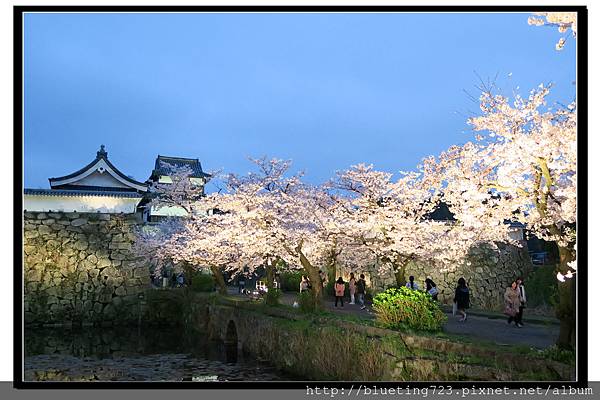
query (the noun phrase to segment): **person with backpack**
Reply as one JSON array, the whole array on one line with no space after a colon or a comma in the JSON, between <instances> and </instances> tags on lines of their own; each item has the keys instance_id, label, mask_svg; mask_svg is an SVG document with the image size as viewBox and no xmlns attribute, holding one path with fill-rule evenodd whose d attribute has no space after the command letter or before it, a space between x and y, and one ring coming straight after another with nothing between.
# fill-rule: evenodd
<instances>
[{"instance_id":1,"label":"person with backpack","mask_svg":"<svg viewBox=\"0 0 600 400\"><path fill-rule=\"evenodd\" d=\"M361 306L361 310L367 308L365 307L365 303L366 283L364 274L360 274L360 278L357 282L356 287L356 292L358 299L358 301Z\"/></svg>"},{"instance_id":2,"label":"person with backpack","mask_svg":"<svg viewBox=\"0 0 600 400\"><path fill-rule=\"evenodd\" d=\"M453 300L457 311L464 316L459 320L459 322L464 322L467 320L467 316L466 309L469 308L469 289L464 278L462 276L458 281L457 287L455 291L455 296Z\"/></svg>"},{"instance_id":3,"label":"person with backpack","mask_svg":"<svg viewBox=\"0 0 600 400\"><path fill-rule=\"evenodd\" d=\"M418 284L414 282L415 277L411 275L409 278L409 282L406 283L406 287L413 290L419 290Z\"/></svg>"},{"instance_id":4,"label":"person with backpack","mask_svg":"<svg viewBox=\"0 0 600 400\"><path fill-rule=\"evenodd\" d=\"M345 290L345 284L342 277L340 276L337 281L336 281L334 286L335 292L335 307L337 307L338 301L338 299L341 303L341 307L344 307L343 298Z\"/></svg>"}]
</instances>

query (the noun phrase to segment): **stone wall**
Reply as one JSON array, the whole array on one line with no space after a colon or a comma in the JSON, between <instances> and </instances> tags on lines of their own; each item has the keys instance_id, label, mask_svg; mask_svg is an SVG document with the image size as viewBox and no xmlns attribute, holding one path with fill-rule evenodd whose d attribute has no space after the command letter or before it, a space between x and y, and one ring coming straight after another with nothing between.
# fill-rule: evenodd
<instances>
[{"instance_id":1,"label":"stone wall","mask_svg":"<svg viewBox=\"0 0 600 400\"><path fill-rule=\"evenodd\" d=\"M26 324L47 324L60 323L113 325L135 321L139 318L138 293L148 286L149 274L146 268L135 268L133 264L134 258L130 250L134 239L133 228L138 222L134 215L79 213L41 213L25 212L24 217L24 313Z\"/></svg>"},{"instance_id":2,"label":"stone wall","mask_svg":"<svg viewBox=\"0 0 600 400\"><path fill-rule=\"evenodd\" d=\"M472 249L466 261L461 263L451 272L441 272L442 268L433 264L424 262L413 262L408 265L406 271L406 280L412 275L421 290L425 288L425 280L429 275L436 284L439 291L438 300L445 304L452 303L457 282L460 277L464 277L470 289L471 306L477 308L496 311L502 310L504 302L503 297L505 290L516 277L521 276L526 277L533 269L526 245L521 248L499 244L500 250L494 250L489 247L483 246ZM397 285L395 279L391 274L386 277L378 277L373 280L372 284L376 291Z\"/></svg>"},{"instance_id":3,"label":"stone wall","mask_svg":"<svg viewBox=\"0 0 600 400\"><path fill-rule=\"evenodd\" d=\"M453 380L482 381L510 381L563 380L574 379L574 367L546 359L533 352L524 353L511 348L464 342L451 338L437 337L431 334L405 333L333 318L305 315L276 307L271 308L251 303L199 296L187 302L195 307L194 316L187 323L210 338L226 342L231 339L231 331L235 332L238 348L244 352L265 360L286 373L308 380L379 381L438 381Z\"/></svg>"}]
</instances>

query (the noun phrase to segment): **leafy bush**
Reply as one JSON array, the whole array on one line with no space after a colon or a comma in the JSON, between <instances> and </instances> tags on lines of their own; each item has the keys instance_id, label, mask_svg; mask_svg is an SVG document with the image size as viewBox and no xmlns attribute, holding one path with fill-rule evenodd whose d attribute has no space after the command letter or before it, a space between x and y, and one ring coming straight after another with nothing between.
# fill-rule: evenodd
<instances>
[{"instance_id":1,"label":"leafy bush","mask_svg":"<svg viewBox=\"0 0 600 400\"><path fill-rule=\"evenodd\" d=\"M374 296L373 301L373 309L376 314L376 322L383 327L393 329L411 328L417 330L436 331L441 330L442 326L447 318L430 295L424 292L401 287L401 288L391 288Z\"/></svg>"},{"instance_id":2,"label":"leafy bush","mask_svg":"<svg viewBox=\"0 0 600 400\"><path fill-rule=\"evenodd\" d=\"M214 280L212 275L200 272L194 275L192 279L191 287L192 291L197 292L210 292L214 291Z\"/></svg>"},{"instance_id":3,"label":"leafy bush","mask_svg":"<svg viewBox=\"0 0 600 400\"><path fill-rule=\"evenodd\" d=\"M544 305L551 306L557 305L558 299L558 292L556 275L555 270L555 266L540 266L527 276L524 283L526 289L527 305L531 307L544 306Z\"/></svg>"},{"instance_id":4,"label":"leafy bush","mask_svg":"<svg viewBox=\"0 0 600 400\"><path fill-rule=\"evenodd\" d=\"M265 304L270 305L275 305L279 304L279 300L281 296L281 290L275 288L271 288L265 295Z\"/></svg>"},{"instance_id":5,"label":"leafy bush","mask_svg":"<svg viewBox=\"0 0 600 400\"><path fill-rule=\"evenodd\" d=\"M310 291L306 291L298 294L298 300L299 306L301 312L306 313L312 313L316 312L319 308L318 302Z\"/></svg>"},{"instance_id":6,"label":"leafy bush","mask_svg":"<svg viewBox=\"0 0 600 400\"><path fill-rule=\"evenodd\" d=\"M552 345L541 352L542 356L549 359L567 364L574 364L576 359L575 354L572 350L564 349L559 348L557 345Z\"/></svg>"},{"instance_id":7,"label":"leafy bush","mask_svg":"<svg viewBox=\"0 0 600 400\"><path fill-rule=\"evenodd\" d=\"M280 274L281 285L281 289L284 291L298 292L302 276L302 272L284 272Z\"/></svg>"},{"instance_id":8,"label":"leafy bush","mask_svg":"<svg viewBox=\"0 0 600 400\"><path fill-rule=\"evenodd\" d=\"M335 282L329 281L325 287L324 286L323 295L326 296L335 296L335 290L334 288ZM346 293L347 291L347 284L346 286Z\"/></svg>"}]
</instances>

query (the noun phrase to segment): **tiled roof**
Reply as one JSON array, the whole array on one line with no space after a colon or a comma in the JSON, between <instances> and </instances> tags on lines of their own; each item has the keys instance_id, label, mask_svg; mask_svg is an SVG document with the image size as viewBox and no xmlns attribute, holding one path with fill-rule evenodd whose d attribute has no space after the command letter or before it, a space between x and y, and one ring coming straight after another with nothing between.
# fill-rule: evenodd
<instances>
[{"instance_id":1,"label":"tiled roof","mask_svg":"<svg viewBox=\"0 0 600 400\"><path fill-rule=\"evenodd\" d=\"M56 190L61 190L84 191L89 191L110 192L138 192L134 188L126 187L111 187L99 186L81 185L68 184L64 185L55 186L51 189Z\"/></svg>"},{"instance_id":2,"label":"tiled roof","mask_svg":"<svg viewBox=\"0 0 600 400\"><path fill-rule=\"evenodd\" d=\"M87 165L77 171L65 176L53 178L49 178L49 180L51 187L56 186L56 182L58 182L69 179L74 178L82 174L95 165L100 159L104 160L109 167L121 178L126 181L134 185L147 186L143 183L135 180L127 176L117 169L108 159L108 154L105 150L105 146L101 144L101 147L97 154L96 158Z\"/></svg>"},{"instance_id":3,"label":"tiled roof","mask_svg":"<svg viewBox=\"0 0 600 400\"><path fill-rule=\"evenodd\" d=\"M106 190L102 191L90 190L71 190L49 189L34 189L24 188L24 195L55 196L78 197L90 196L103 197L137 198L142 198L143 194L134 192L118 191L110 191Z\"/></svg>"},{"instance_id":4,"label":"tiled roof","mask_svg":"<svg viewBox=\"0 0 600 400\"><path fill-rule=\"evenodd\" d=\"M204 177L210 177L210 175L204 172L198 159L162 156L159 155L155 162L155 167L152 173L151 179L161 176L168 176L172 174L176 168L189 167L192 171L191 177L199 178Z\"/></svg>"}]
</instances>

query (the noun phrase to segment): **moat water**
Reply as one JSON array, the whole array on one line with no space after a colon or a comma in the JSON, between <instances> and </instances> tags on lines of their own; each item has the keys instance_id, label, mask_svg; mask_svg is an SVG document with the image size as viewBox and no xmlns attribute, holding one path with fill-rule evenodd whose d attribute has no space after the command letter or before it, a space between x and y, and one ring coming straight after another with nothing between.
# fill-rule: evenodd
<instances>
[{"instance_id":1,"label":"moat water","mask_svg":"<svg viewBox=\"0 0 600 400\"><path fill-rule=\"evenodd\" d=\"M89 328L79 329L25 329L24 381L280 381L293 379L262 361L243 354L234 346L227 346L221 343L209 341L199 334L187 334L176 328Z\"/></svg>"}]
</instances>

